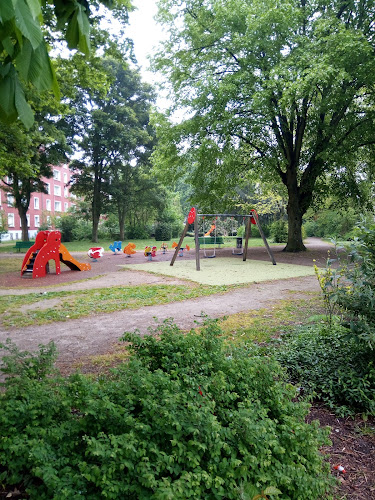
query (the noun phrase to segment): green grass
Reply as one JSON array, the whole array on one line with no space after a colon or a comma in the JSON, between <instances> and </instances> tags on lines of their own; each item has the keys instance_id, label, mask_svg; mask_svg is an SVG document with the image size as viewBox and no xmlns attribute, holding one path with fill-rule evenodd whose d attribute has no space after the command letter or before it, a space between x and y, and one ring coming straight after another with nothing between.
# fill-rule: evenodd
<instances>
[{"instance_id":1,"label":"green grass","mask_svg":"<svg viewBox=\"0 0 375 500\"><path fill-rule=\"evenodd\" d=\"M3 258L1 260L0 270L0 274L17 271L20 272L23 258L23 256L19 257L15 257Z\"/></svg>"},{"instance_id":2,"label":"green grass","mask_svg":"<svg viewBox=\"0 0 375 500\"><path fill-rule=\"evenodd\" d=\"M84 240L80 241L65 242L63 243L70 252L87 252L89 248L97 246L99 247L103 247L105 251L109 251L109 245L113 244L114 240L102 240L97 243L94 243L88 240ZM153 238L139 240L125 239L122 245L122 249L130 242L136 243L136 251L143 250L147 245L156 246L159 250L162 243L161 241L157 241ZM4 242L0 244L0 253L19 253L13 248L15 245L15 241L10 242ZM251 238L249 241L249 247L254 247L263 246L263 242L261 238ZM183 244L188 245L192 248L195 248L194 237L185 237ZM235 238L227 238L223 247L230 248L235 246ZM174 241L178 243L180 237L167 241L166 242L171 252L172 249L172 244ZM23 255L27 252L21 250L20 254ZM212 248L212 246L208 247L206 248Z\"/></svg>"},{"instance_id":3,"label":"green grass","mask_svg":"<svg viewBox=\"0 0 375 500\"><path fill-rule=\"evenodd\" d=\"M9 295L0 298L0 318L5 327L22 327L75 319L95 314L110 313L126 309L137 309L145 306L158 305L210 295L227 291L229 287L219 286L214 287L209 286L170 285L140 285L142 286L104 288L72 292L68 291L55 292L51 291L42 295L37 293L19 296ZM48 303L50 299L54 299L50 307ZM35 309L29 306L35 303Z\"/></svg>"},{"instance_id":4,"label":"green grass","mask_svg":"<svg viewBox=\"0 0 375 500\"><path fill-rule=\"evenodd\" d=\"M224 336L227 338L228 343L235 345L258 343L259 344L267 343L274 339L281 339L284 334L288 333L298 325L310 322L310 317L316 317L323 309L323 303L320 294L316 292L305 293L310 295L309 299L291 299L279 301L274 305L269 308L235 314L225 318L221 324Z\"/></svg>"}]
</instances>

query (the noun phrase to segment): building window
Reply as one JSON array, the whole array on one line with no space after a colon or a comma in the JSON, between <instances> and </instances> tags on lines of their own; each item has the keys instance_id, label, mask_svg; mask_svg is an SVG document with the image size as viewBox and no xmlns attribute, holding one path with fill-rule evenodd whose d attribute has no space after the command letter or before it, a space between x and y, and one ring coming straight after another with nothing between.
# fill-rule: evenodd
<instances>
[{"instance_id":1,"label":"building window","mask_svg":"<svg viewBox=\"0 0 375 500\"><path fill-rule=\"evenodd\" d=\"M68 176L66 172L63 173L64 183L66 184L68 181Z\"/></svg>"},{"instance_id":2,"label":"building window","mask_svg":"<svg viewBox=\"0 0 375 500\"><path fill-rule=\"evenodd\" d=\"M60 181L61 177L60 176L60 171L58 170L54 170L53 173L53 179L59 181Z\"/></svg>"},{"instance_id":3,"label":"building window","mask_svg":"<svg viewBox=\"0 0 375 500\"><path fill-rule=\"evenodd\" d=\"M35 227L39 227L40 225L40 217L39 215L35 215L34 217L34 221Z\"/></svg>"},{"instance_id":4,"label":"building window","mask_svg":"<svg viewBox=\"0 0 375 500\"><path fill-rule=\"evenodd\" d=\"M48 226L52 225L51 224L51 216L47 216L46 218Z\"/></svg>"},{"instance_id":5,"label":"building window","mask_svg":"<svg viewBox=\"0 0 375 500\"><path fill-rule=\"evenodd\" d=\"M54 185L54 195L57 196L61 196L61 187L58 185Z\"/></svg>"},{"instance_id":6,"label":"building window","mask_svg":"<svg viewBox=\"0 0 375 500\"><path fill-rule=\"evenodd\" d=\"M45 187L46 187L47 194L50 194L50 184L49 183L45 183Z\"/></svg>"},{"instance_id":7,"label":"building window","mask_svg":"<svg viewBox=\"0 0 375 500\"><path fill-rule=\"evenodd\" d=\"M39 209L39 199L40 198L36 197L34 199L34 209Z\"/></svg>"},{"instance_id":8,"label":"building window","mask_svg":"<svg viewBox=\"0 0 375 500\"><path fill-rule=\"evenodd\" d=\"M26 215L27 221L27 227L30 227L30 215L28 214Z\"/></svg>"},{"instance_id":9,"label":"building window","mask_svg":"<svg viewBox=\"0 0 375 500\"><path fill-rule=\"evenodd\" d=\"M46 202L46 210L51 211L51 200L47 199Z\"/></svg>"},{"instance_id":10,"label":"building window","mask_svg":"<svg viewBox=\"0 0 375 500\"><path fill-rule=\"evenodd\" d=\"M14 227L14 214L8 214L8 226L10 227Z\"/></svg>"},{"instance_id":11,"label":"building window","mask_svg":"<svg viewBox=\"0 0 375 500\"><path fill-rule=\"evenodd\" d=\"M14 198L11 194L7 193L7 204L9 207L13 207L14 205Z\"/></svg>"},{"instance_id":12,"label":"building window","mask_svg":"<svg viewBox=\"0 0 375 500\"><path fill-rule=\"evenodd\" d=\"M66 212L68 209L68 204L66 201L64 204L64 211Z\"/></svg>"},{"instance_id":13,"label":"building window","mask_svg":"<svg viewBox=\"0 0 375 500\"><path fill-rule=\"evenodd\" d=\"M60 212L61 210L61 202L59 201L55 201L54 206L54 208L56 212Z\"/></svg>"}]
</instances>

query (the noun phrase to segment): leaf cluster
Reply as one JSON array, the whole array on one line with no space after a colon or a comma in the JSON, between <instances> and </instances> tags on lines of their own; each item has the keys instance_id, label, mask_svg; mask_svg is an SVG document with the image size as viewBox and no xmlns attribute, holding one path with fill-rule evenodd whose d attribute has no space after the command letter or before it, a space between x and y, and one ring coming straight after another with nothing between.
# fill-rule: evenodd
<instances>
[{"instance_id":1,"label":"leaf cluster","mask_svg":"<svg viewBox=\"0 0 375 500\"><path fill-rule=\"evenodd\" d=\"M209 322L199 334L192 332L184 336L171 322L165 322L154 334L160 335L160 339L127 334L133 353L129 363L121 365L111 375L95 380L76 374L67 379L47 378L40 381L27 376L22 377L22 383L8 383L6 392L0 395L0 430L3 437L0 441L1 481L7 485L23 484L30 498L75 498L184 499L252 498L257 495L302 500L319 499L325 497L330 481L318 449L326 440L326 433L313 424L304 423L308 405L294 402L295 388L285 384L283 372L275 361L259 356L249 357L239 350L228 356L220 338L220 330L216 323Z\"/></svg>"}]
</instances>

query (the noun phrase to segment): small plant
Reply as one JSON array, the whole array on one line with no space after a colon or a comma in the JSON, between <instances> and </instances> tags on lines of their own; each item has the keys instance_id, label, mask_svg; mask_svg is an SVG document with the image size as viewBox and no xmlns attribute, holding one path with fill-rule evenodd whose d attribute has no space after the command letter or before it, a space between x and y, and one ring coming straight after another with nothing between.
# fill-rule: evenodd
<instances>
[{"instance_id":1,"label":"small plant","mask_svg":"<svg viewBox=\"0 0 375 500\"><path fill-rule=\"evenodd\" d=\"M360 343L350 334L350 330L337 324L329 325L321 324L302 328L284 338L284 342L274 352L276 358L288 371L291 382L298 385L305 394L315 397L323 401L340 415L352 415L356 413L373 414L375 410L375 366L373 354L364 343Z\"/></svg>"}]
</instances>

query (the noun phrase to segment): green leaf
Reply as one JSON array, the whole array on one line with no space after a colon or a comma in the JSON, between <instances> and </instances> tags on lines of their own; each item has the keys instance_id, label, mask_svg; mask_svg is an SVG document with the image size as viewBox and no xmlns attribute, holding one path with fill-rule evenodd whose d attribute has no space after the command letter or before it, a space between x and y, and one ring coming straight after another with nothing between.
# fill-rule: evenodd
<instances>
[{"instance_id":1,"label":"green leaf","mask_svg":"<svg viewBox=\"0 0 375 500\"><path fill-rule=\"evenodd\" d=\"M22 88L17 78L15 81L15 106L17 110L19 118L26 128L29 129L33 125L34 121L34 115L30 106L27 102Z\"/></svg>"},{"instance_id":2,"label":"green leaf","mask_svg":"<svg viewBox=\"0 0 375 500\"><path fill-rule=\"evenodd\" d=\"M264 494L267 495L279 495L283 493L277 488L272 486L268 486L264 491Z\"/></svg>"},{"instance_id":3,"label":"green leaf","mask_svg":"<svg viewBox=\"0 0 375 500\"><path fill-rule=\"evenodd\" d=\"M41 29L39 23L34 19L30 10L27 4L22 0L17 0L15 6L15 14L16 24L17 28L21 31L22 35L30 41L34 49L38 47L42 41L43 37Z\"/></svg>"},{"instance_id":4,"label":"green leaf","mask_svg":"<svg viewBox=\"0 0 375 500\"><path fill-rule=\"evenodd\" d=\"M41 15L41 8L40 1L38 0L26 0L26 1L31 12L34 18L36 18Z\"/></svg>"},{"instance_id":5,"label":"green leaf","mask_svg":"<svg viewBox=\"0 0 375 500\"><path fill-rule=\"evenodd\" d=\"M2 0L0 3L0 22L3 23L9 20L13 17L14 17L15 13L12 0Z\"/></svg>"},{"instance_id":6,"label":"green leaf","mask_svg":"<svg viewBox=\"0 0 375 500\"><path fill-rule=\"evenodd\" d=\"M8 37L4 39L3 38L2 43L4 48L8 54L12 57L14 52L14 46L10 37Z\"/></svg>"},{"instance_id":7,"label":"green leaf","mask_svg":"<svg viewBox=\"0 0 375 500\"><path fill-rule=\"evenodd\" d=\"M79 30L79 47L81 51L85 54L89 54L90 50L90 26L87 15L83 6L80 4L77 13L77 19Z\"/></svg>"},{"instance_id":8,"label":"green leaf","mask_svg":"<svg viewBox=\"0 0 375 500\"><path fill-rule=\"evenodd\" d=\"M13 116L16 112L14 104L15 100L15 82L16 76L14 70L7 74L4 78L0 80L0 105L4 112L8 117Z\"/></svg>"}]
</instances>

